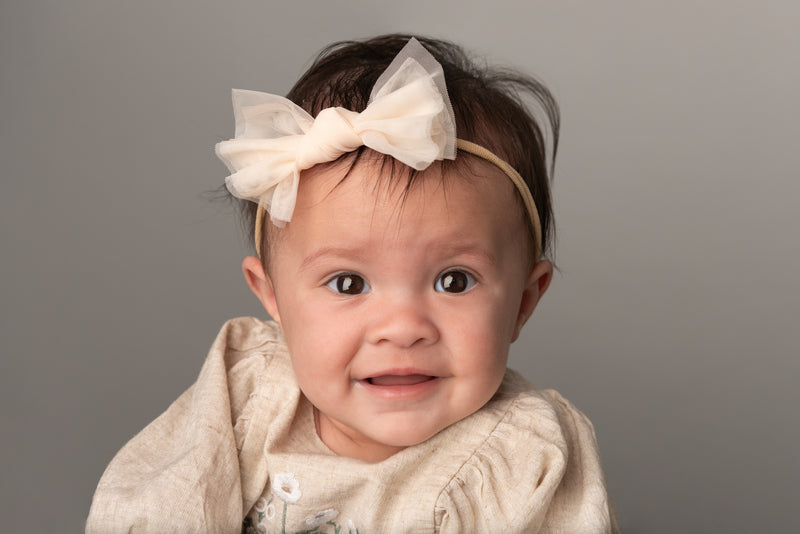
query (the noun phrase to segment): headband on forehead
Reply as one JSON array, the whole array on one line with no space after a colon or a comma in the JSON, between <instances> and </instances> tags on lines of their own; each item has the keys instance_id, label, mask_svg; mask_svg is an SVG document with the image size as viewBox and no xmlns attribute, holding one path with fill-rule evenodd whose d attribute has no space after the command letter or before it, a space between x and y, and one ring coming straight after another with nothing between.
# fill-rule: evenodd
<instances>
[{"instance_id":1,"label":"headband on forehead","mask_svg":"<svg viewBox=\"0 0 800 534\"><path fill-rule=\"evenodd\" d=\"M226 178L226 187L235 197L252 201L258 204L255 232L255 244L259 257L264 210L268 212L273 223L280 228L290 221L294 210L301 171L320 163L333 161L342 155L364 146L392 157L417 170L425 170L434 160L455 159L457 149L482 158L494 164L510 178L521 195L536 241L534 255L537 260L541 250L541 225L531 193L519 173L507 163L483 147L456 137L454 116L448 95L441 64L413 37L377 80L366 108L360 113L337 107L324 109L314 118L296 104L281 96L253 91L233 90L233 104L236 123L235 138L216 144L216 153L232 173Z\"/></svg>"}]
</instances>

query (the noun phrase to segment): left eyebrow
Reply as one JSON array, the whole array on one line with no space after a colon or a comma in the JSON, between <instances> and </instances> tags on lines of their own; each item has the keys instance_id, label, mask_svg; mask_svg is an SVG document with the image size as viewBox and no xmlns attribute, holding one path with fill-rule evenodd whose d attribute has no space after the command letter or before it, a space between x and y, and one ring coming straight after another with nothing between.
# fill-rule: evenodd
<instances>
[{"instance_id":1,"label":"left eyebrow","mask_svg":"<svg viewBox=\"0 0 800 534\"><path fill-rule=\"evenodd\" d=\"M487 263L495 267L498 264L496 256L482 247L470 244L449 244L439 247L437 254L443 257L468 256L474 257Z\"/></svg>"}]
</instances>

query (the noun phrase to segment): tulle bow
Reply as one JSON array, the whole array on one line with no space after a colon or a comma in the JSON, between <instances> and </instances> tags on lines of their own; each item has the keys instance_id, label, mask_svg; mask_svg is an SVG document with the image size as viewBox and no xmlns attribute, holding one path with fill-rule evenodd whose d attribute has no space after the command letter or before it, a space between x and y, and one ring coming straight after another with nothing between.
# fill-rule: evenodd
<instances>
[{"instance_id":1,"label":"tulle bow","mask_svg":"<svg viewBox=\"0 0 800 534\"><path fill-rule=\"evenodd\" d=\"M216 144L216 154L228 167L232 174L226 178L226 185L234 196L259 203L269 212L273 222L280 227L291 219L295 204L300 172L317 164L330 161L363 145L390 156L418 170L426 169L434 160L454 159L456 152L455 124L441 66L419 42L412 38L377 81L373 88L368 105L361 114L341 108L324 108L315 119L297 105L280 96L247 90L233 90L233 103L236 122L235 138Z\"/></svg>"}]
</instances>

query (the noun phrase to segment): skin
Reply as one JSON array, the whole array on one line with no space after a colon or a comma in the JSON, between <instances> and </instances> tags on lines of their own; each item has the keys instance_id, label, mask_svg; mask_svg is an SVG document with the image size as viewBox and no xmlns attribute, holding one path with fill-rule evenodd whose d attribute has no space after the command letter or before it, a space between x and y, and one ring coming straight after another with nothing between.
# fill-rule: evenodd
<instances>
[{"instance_id":1,"label":"skin","mask_svg":"<svg viewBox=\"0 0 800 534\"><path fill-rule=\"evenodd\" d=\"M318 166L302 173L295 212L289 225L271 232L270 259L266 273L257 257L247 257L242 267L249 286L285 334L298 384L315 409L318 436L334 453L371 462L380 461L408 446L418 444L481 408L496 393L505 372L509 348L550 283L553 266L545 260L529 265L523 210L515 204L513 184L498 169L482 162L474 167L476 175L442 177L438 165L426 170L405 197L385 179L379 166L367 161L358 163L343 183L344 167L334 164Z\"/></svg>"}]
</instances>

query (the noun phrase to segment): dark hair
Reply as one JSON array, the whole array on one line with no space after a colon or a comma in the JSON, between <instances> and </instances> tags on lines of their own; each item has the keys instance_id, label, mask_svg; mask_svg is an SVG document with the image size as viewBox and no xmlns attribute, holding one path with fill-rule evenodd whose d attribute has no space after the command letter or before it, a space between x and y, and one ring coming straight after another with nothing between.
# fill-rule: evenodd
<instances>
[{"instance_id":1,"label":"dark hair","mask_svg":"<svg viewBox=\"0 0 800 534\"><path fill-rule=\"evenodd\" d=\"M422 37L416 37L442 66L449 96L455 115L457 136L487 148L506 161L521 174L532 194L540 218L542 237L540 248L543 254L551 253L554 229L549 180L557 151L559 127L559 113L556 101L544 85L535 79L512 70L479 66L471 60L462 48L450 42ZM359 113L367 106L371 90L378 78L412 36L396 34L375 37L364 41L345 41L334 43L323 50L286 96L313 116L328 107L342 107ZM257 204L247 201L241 201L246 226L253 236ZM417 173L385 155L384 164L404 166L408 177L406 192ZM456 160L441 162L444 167L470 161L473 156L461 152ZM527 97L543 116L545 125L540 125L526 104ZM261 243L262 259L266 265L268 226L261 232L265 240ZM353 158L353 165L368 149L362 147L357 151L339 158ZM548 162L548 141L545 136L549 129L552 136L549 143L552 154Z\"/></svg>"}]
</instances>

